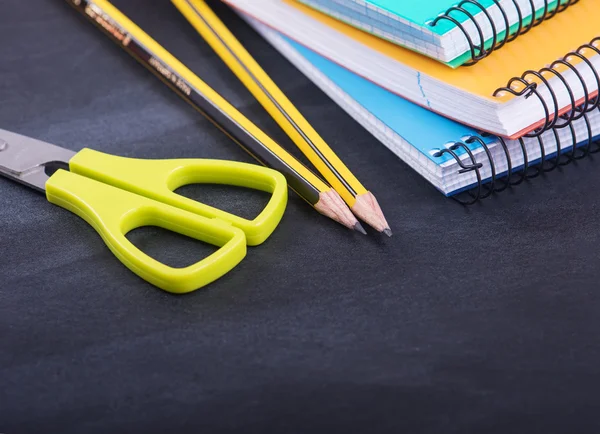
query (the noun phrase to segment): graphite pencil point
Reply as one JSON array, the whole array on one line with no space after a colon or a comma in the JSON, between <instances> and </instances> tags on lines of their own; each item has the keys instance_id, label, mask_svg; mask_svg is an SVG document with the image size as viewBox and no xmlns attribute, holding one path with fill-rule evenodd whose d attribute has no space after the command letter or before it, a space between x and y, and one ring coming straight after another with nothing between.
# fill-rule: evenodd
<instances>
[{"instance_id":1,"label":"graphite pencil point","mask_svg":"<svg viewBox=\"0 0 600 434\"><path fill-rule=\"evenodd\" d=\"M359 232L365 235L367 235L367 233L362 225L357 221L355 225L354 224L354 229Z\"/></svg>"},{"instance_id":2,"label":"graphite pencil point","mask_svg":"<svg viewBox=\"0 0 600 434\"><path fill-rule=\"evenodd\" d=\"M366 223L375 229L379 232L383 232L387 229L391 233L389 226L374 195L370 191L364 194L356 196L356 202L351 208L354 214Z\"/></svg>"}]
</instances>

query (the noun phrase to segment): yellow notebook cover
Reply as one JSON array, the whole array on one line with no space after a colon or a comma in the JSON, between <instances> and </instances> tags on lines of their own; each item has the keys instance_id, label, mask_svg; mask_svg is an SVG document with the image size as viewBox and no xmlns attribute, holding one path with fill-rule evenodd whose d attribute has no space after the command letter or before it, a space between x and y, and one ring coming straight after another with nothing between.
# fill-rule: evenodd
<instances>
[{"instance_id":1,"label":"yellow notebook cover","mask_svg":"<svg viewBox=\"0 0 600 434\"><path fill-rule=\"evenodd\" d=\"M304 5L296 0L281 0L282 2L294 7L309 16L364 45L427 75L475 95L495 101L504 102L514 97L510 93L500 97L493 96L496 89L506 86L511 77L519 77L527 70L539 70L600 35L600 0L580 0L577 4L558 14L553 18L536 27L473 66L453 69L434 60L379 38L328 16ZM588 57L596 54L591 49L583 53ZM570 62L575 65L582 60L573 57Z\"/></svg>"}]
</instances>

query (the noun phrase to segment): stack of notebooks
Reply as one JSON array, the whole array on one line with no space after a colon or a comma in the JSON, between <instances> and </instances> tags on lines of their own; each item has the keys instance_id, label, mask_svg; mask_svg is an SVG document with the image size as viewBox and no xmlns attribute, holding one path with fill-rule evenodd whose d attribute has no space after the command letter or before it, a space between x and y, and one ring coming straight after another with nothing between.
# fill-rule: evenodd
<instances>
[{"instance_id":1,"label":"stack of notebooks","mask_svg":"<svg viewBox=\"0 0 600 434\"><path fill-rule=\"evenodd\" d=\"M445 195L461 199L466 191L469 203L600 150L600 71L600 29L596 23L600 14L600 0L464 0L458 3L448 0L409 1L389 0L223 0L231 6L285 57L380 141Z\"/></svg>"}]
</instances>

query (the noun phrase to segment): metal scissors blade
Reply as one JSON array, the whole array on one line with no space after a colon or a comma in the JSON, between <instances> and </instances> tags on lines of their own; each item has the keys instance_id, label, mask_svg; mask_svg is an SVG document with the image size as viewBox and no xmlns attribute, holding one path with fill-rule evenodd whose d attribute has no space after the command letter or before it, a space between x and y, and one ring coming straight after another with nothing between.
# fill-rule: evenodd
<instances>
[{"instance_id":1,"label":"metal scissors blade","mask_svg":"<svg viewBox=\"0 0 600 434\"><path fill-rule=\"evenodd\" d=\"M45 191L45 185L50 176L46 172L46 167L52 164L55 164L68 167L68 163L76 152L45 142L5 130L0 129L0 174L37 190Z\"/></svg>"}]
</instances>

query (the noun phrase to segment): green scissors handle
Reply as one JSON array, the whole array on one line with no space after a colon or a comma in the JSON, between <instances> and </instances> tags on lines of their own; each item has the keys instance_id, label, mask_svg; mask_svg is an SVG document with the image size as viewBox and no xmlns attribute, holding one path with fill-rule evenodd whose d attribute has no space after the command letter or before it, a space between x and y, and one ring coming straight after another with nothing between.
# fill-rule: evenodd
<instances>
[{"instance_id":1,"label":"green scissors handle","mask_svg":"<svg viewBox=\"0 0 600 434\"><path fill-rule=\"evenodd\" d=\"M75 153L66 149L0 129L0 174L40 190L45 190L48 201L77 214L95 229L115 256L134 273L163 290L174 293L190 292L218 279L237 265L246 255L247 245L257 245L265 241L274 230L283 216L287 202L287 184L283 175L265 167L237 162L195 159L143 160L114 156L87 149ZM183 268L170 267L148 256L127 239L126 234L132 230L144 226L156 226L220 247L216 252L194 264ZM271 200L255 219L249 220L182 196L173 192L176 188L193 183L216 183L252 188L271 193ZM48 177L46 167L58 161L68 164L69 170L60 169Z\"/></svg>"}]
</instances>

